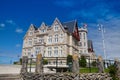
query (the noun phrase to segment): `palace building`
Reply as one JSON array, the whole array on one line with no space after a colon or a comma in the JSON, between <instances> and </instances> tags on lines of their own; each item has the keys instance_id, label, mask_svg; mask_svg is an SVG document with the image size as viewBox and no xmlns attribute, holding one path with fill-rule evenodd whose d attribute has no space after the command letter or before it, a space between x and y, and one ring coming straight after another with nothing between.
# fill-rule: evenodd
<instances>
[{"instance_id":1,"label":"palace building","mask_svg":"<svg viewBox=\"0 0 120 80\"><path fill-rule=\"evenodd\" d=\"M59 58L59 64L62 65L66 64L66 60L64 59L62 59L62 57L67 57L67 55L71 55L75 53L77 53L80 57L83 54L90 54L94 53L92 45L92 42L87 40L87 28L78 28L78 24L76 20L65 22L60 22L57 17L50 26L45 24L44 22L39 26L41 27L36 27L35 25L31 24L29 28L24 37L23 44L22 52L22 56L28 56L29 58L33 57L35 58L37 54L42 54L42 56L47 58L48 59L48 63L49 65L53 65L56 64L55 61L55 57L61 58L60 60Z\"/></svg>"}]
</instances>

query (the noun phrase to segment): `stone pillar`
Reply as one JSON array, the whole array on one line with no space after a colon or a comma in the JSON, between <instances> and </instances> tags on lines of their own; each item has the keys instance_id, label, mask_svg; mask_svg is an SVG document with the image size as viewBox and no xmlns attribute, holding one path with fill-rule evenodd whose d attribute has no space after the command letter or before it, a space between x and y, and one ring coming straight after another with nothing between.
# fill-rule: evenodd
<instances>
[{"instance_id":1,"label":"stone pillar","mask_svg":"<svg viewBox=\"0 0 120 80\"><path fill-rule=\"evenodd\" d=\"M28 57L27 56L23 56L22 59L22 64L21 73L26 73L27 71L28 59Z\"/></svg>"},{"instance_id":2,"label":"stone pillar","mask_svg":"<svg viewBox=\"0 0 120 80\"><path fill-rule=\"evenodd\" d=\"M36 73L42 73L43 71L43 65L42 54L38 54L36 60Z\"/></svg>"},{"instance_id":3,"label":"stone pillar","mask_svg":"<svg viewBox=\"0 0 120 80\"><path fill-rule=\"evenodd\" d=\"M98 68L98 72L101 73L105 72L104 71L104 69L103 60L101 56L99 56L98 59L97 64Z\"/></svg>"},{"instance_id":4,"label":"stone pillar","mask_svg":"<svg viewBox=\"0 0 120 80\"><path fill-rule=\"evenodd\" d=\"M120 79L120 62L118 58L116 58L115 61L114 65L116 70L116 77Z\"/></svg>"},{"instance_id":5,"label":"stone pillar","mask_svg":"<svg viewBox=\"0 0 120 80\"><path fill-rule=\"evenodd\" d=\"M73 54L72 58L73 56L73 60L72 71L74 73L79 73L79 59L78 54L74 53L76 54Z\"/></svg>"}]
</instances>

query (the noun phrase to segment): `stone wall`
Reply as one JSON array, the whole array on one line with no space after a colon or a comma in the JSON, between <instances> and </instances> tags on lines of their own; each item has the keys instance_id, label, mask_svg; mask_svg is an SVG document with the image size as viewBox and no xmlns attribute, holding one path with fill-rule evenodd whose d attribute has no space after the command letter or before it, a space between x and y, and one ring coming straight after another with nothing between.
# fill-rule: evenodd
<instances>
[{"instance_id":1,"label":"stone wall","mask_svg":"<svg viewBox=\"0 0 120 80\"><path fill-rule=\"evenodd\" d=\"M105 73L89 73L81 74L67 73L61 73L47 74L42 74L28 73L22 73L21 76L23 79L24 80L112 80L112 79L109 74Z\"/></svg>"}]
</instances>

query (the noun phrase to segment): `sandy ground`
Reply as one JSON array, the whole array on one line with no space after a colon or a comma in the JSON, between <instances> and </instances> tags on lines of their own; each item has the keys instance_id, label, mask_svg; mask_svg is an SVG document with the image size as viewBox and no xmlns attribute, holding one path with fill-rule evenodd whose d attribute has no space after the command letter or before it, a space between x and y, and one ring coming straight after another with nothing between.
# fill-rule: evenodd
<instances>
[{"instance_id":1,"label":"sandy ground","mask_svg":"<svg viewBox=\"0 0 120 80\"><path fill-rule=\"evenodd\" d=\"M19 74L21 69L21 65L0 65L0 74ZM57 71L53 70L55 71L52 71L47 68L44 68L44 73L55 73ZM32 68L31 71L34 72L35 70L35 68ZM29 69L28 70L29 72Z\"/></svg>"}]
</instances>

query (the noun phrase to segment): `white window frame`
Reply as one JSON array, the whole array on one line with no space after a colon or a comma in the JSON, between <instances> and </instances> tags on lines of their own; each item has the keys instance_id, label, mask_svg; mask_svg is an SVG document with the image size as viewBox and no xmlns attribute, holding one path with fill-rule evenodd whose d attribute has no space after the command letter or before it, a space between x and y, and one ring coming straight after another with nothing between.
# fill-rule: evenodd
<instances>
[{"instance_id":1,"label":"white window frame","mask_svg":"<svg viewBox=\"0 0 120 80\"><path fill-rule=\"evenodd\" d=\"M55 25L54 26L54 31L58 31L59 29L59 25L57 24Z\"/></svg>"},{"instance_id":2,"label":"white window frame","mask_svg":"<svg viewBox=\"0 0 120 80\"><path fill-rule=\"evenodd\" d=\"M55 57L58 57L58 47L54 47L54 53Z\"/></svg>"},{"instance_id":3,"label":"white window frame","mask_svg":"<svg viewBox=\"0 0 120 80\"><path fill-rule=\"evenodd\" d=\"M30 45L31 47L32 43L32 39L28 39L28 45Z\"/></svg>"},{"instance_id":4,"label":"white window frame","mask_svg":"<svg viewBox=\"0 0 120 80\"><path fill-rule=\"evenodd\" d=\"M52 43L52 36L48 36L48 43Z\"/></svg>"},{"instance_id":5,"label":"white window frame","mask_svg":"<svg viewBox=\"0 0 120 80\"><path fill-rule=\"evenodd\" d=\"M52 55L52 47L48 47L48 56L51 57Z\"/></svg>"},{"instance_id":6,"label":"white window frame","mask_svg":"<svg viewBox=\"0 0 120 80\"><path fill-rule=\"evenodd\" d=\"M55 43L59 42L58 41L58 34L56 34L54 40L55 38Z\"/></svg>"}]
</instances>

